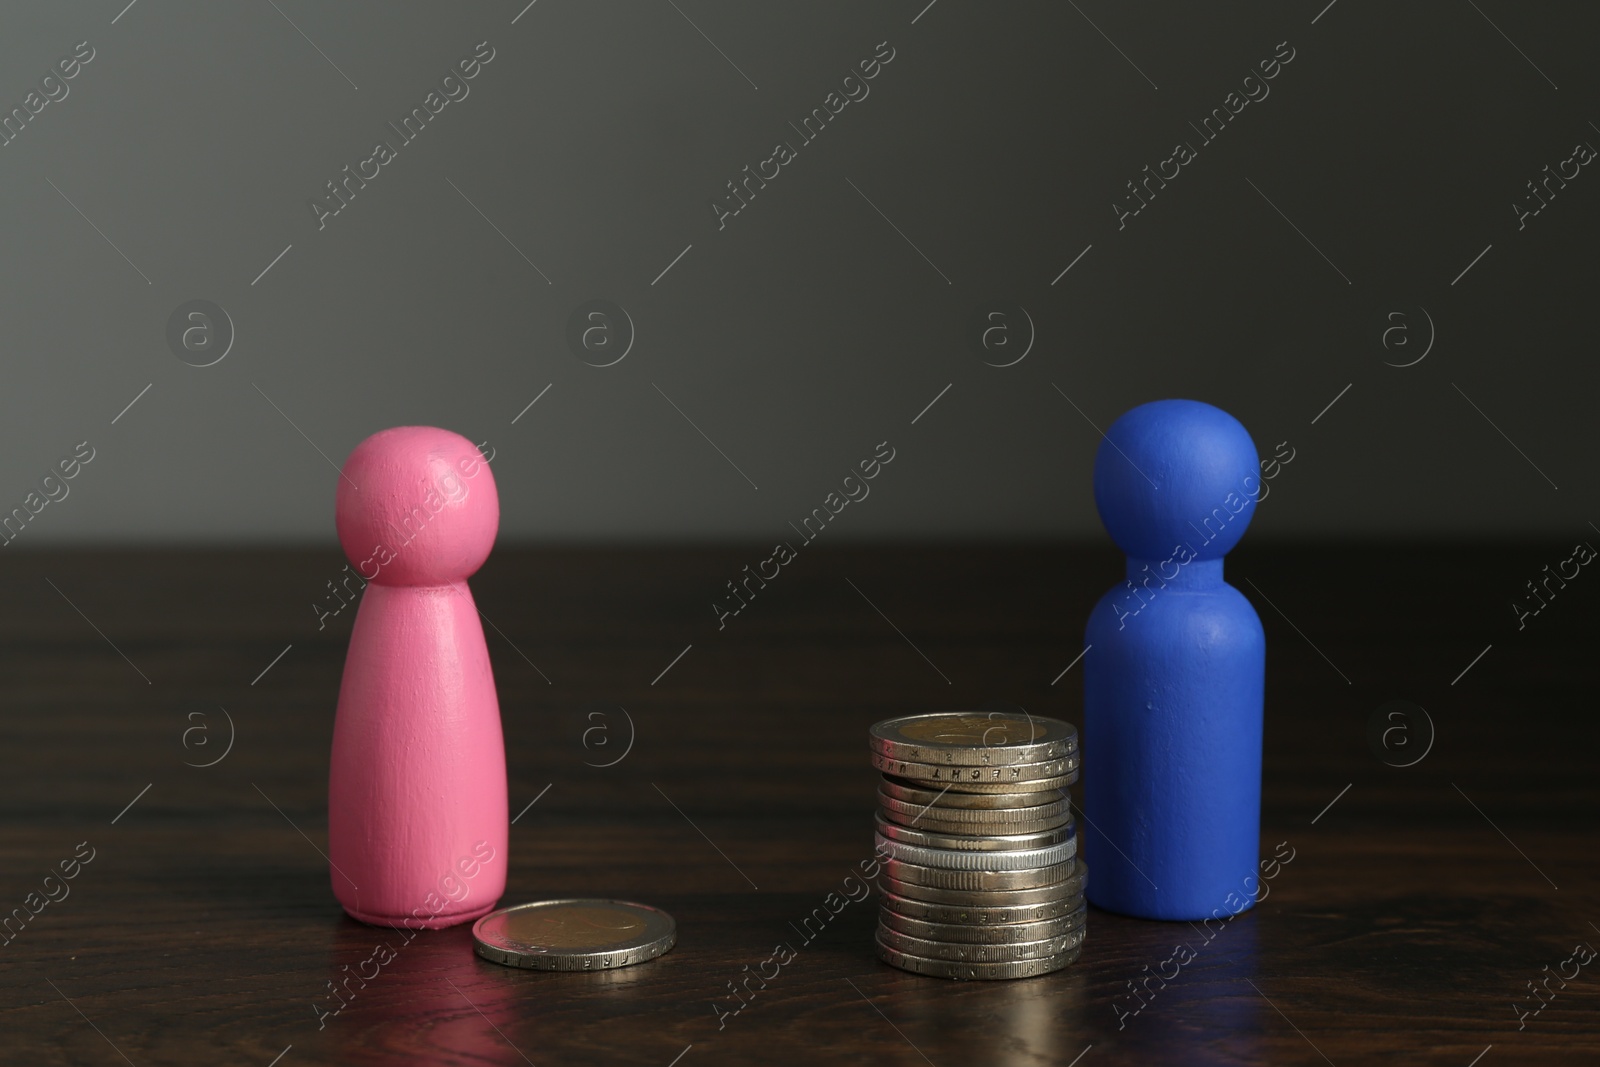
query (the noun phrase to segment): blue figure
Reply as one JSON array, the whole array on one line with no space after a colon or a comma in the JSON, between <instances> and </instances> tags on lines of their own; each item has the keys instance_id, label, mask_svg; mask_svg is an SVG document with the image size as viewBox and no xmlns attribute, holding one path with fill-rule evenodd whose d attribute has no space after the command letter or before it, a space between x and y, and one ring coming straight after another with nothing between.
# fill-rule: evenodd
<instances>
[{"instance_id":1,"label":"blue figure","mask_svg":"<svg viewBox=\"0 0 1600 1067\"><path fill-rule=\"evenodd\" d=\"M1256 447L1244 426L1225 411L1202 402L1173 399L1142 404L1113 423L1095 455L1094 496L1103 525L1127 557L1125 582L1100 598L1085 633L1083 767L1085 794L1082 849L1092 873L1086 895L1102 909L1148 919L1191 920L1230 916L1252 905L1259 890L1259 836L1265 643L1260 619L1246 597L1223 580L1223 556L1242 536L1263 490Z\"/></svg>"}]
</instances>

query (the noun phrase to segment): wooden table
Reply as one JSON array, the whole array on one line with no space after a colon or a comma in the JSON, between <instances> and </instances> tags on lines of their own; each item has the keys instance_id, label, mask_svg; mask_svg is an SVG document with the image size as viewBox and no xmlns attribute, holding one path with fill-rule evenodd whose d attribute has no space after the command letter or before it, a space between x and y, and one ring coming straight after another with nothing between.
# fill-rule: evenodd
<instances>
[{"instance_id":1,"label":"wooden table","mask_svg":"<svg viewBox=\"0 0 1600 1067\"><path fill-rule=\"evenodd\" d=\"M499 551L474 581L499 682L513 794L509 902L568 895L612 895L661 905L679 920L679 946L657 962L608 974L547 974L503 968L474 957L467 927L400 939L343 917L331 893L325 850L327 762L334 706L353 607L319 627L312 606L344 563L334 552L7 553L0 559L5 707L0 752L0 906L30 915L0 952L0 1059L25 1064L313 1064L974 1064L1520 1064L1594 1063L1600 1052L1600 960L1579 971L1521 1026L1512 1006L1537 1007L1527 986L1561 969L1579 942L1600 945L1594 652L1600 579L1580 576L1520 632L1509 602L1569 545L1251 548L1231 556L1228 576L1256 602L1270 639L1263 846L1293 849L1261 905L1215 932L1091 911L1082 960L1060 974L1017 982L957 983L899 973L873 958L874 903L850 903L808 944L796 929L869 853L874 784L864 733L880 717L1005 700L1081 723L1081 684L1073 661L1090 604L1119 577L1120 559L1106 551L1048 548L809 548L720 632L711 605L754 551ZM1384 765L1366 740L1372 711L1395 697L1426 707L1438 736L1417 765ZM385 941L396 958L319 1029L328 983L359 967ZM736 1016L727 990L783 941L797 954ZM1130 989L1186 943L1197 955L1136 1014ZM62 898L29 913L51 869L92 849Z\"/></svg>"}]
</instances>

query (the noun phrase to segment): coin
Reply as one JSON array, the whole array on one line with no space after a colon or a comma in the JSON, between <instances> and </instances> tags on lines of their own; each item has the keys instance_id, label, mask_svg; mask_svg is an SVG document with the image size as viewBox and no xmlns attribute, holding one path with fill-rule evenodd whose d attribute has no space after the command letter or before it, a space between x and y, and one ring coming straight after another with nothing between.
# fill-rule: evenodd
<instances>
[{"instance_id":1,"label":"coin","mask_svg":"<svg viewBox=\"0 0 1600 1067\"><path fill-rule=\"evenodd\" d=\"M952 792L959 792L983 794L1001 794L1017 792L1046 792L1063 790L1079 780L1079 772L1076 768L1069 773L1059 777L1029 781L1003 782L984 782L964 781L953 786Z\"/></svg>"},{"instance_id":2,"label":"coin","mask_svg":"<svg viewBox=\"0 0 1600 1067\"><path fill-rule=\"evenodd\" d=\"M901 760L873 752L871 757L873 765L882 772L904 778L975 791L1032 791L1035 787L1023 784L1073 776L1074 780L1079 768L1077 753L1042 762L1009 764L1002 766L961 766L925 763ZM1003 789L971 789L975 786L1008 787Z\"/></svg>"},{"instance_id":3,"label":"coin","mask_svg":"<svg viewBox=\"0 0 1600 1067\"><path fill-rule=\"evenodd\" d=\"M977 963L1002 963L1056 956L1080 947L1086 931L1081 925L1061 935L1040 940L1002 944L983 944L935 941L911 936L879 926L876 937L879 943L891 949L925 959Z\"/></svg>"},{"instance_id":4,"label":"coin","mask_svg":"<svg viewBox=\"0 0 1600 1067\"><path fill-rule=\"evenodd\" d=\"M1082 926L1086 912L1081 900L1077 907L1063 915L1052 919L1007 924L973 925L962 923L939 923L911 918L886 910L880 911L880 927L931 941L996 945L1045 940L1063 935Z\"/></svg>"},{"instance_id":5,"label":"coin","mask_svg":"<svg viewBox=\"0 0 1600 1067\"><path fill-rule=\"evenodd\" d=\"M880 796L880 813L885 819L900 825L936 833L1013 835L1042 832L1069 825L1072 821L1069 802L1064 798L1050 804L1037 805L1031 808L978 810L929 808Z\"/></svg>"},{"instance_id":6,"label":"coin","mask_svg":"<svg viewBox=\"0 0 1600 1067\"><path fill-rule=\"evenodd\" d=\"M1082 891L1082 883L1076 880L1083 866L1075 862L1075 869L1058 881L1028 888L998 890L954 889L918 884L882 873L880 888L886 897L896 897L919 904L986 909L1046 905L1079 895Z\"/></svg>"},{"instance_id":7,"label":"coin","mask_svg":"<svg viewBox=\"0 0 1600 1067\"><path fill-rule=\"evenodd\" d=\"M1056 802L1055 798L1044 792L977 794L948 788L930 789L909 780L898 779L885 775L879 783L879 795L916 805L961 809L1024 808Z\"/></svg>"},{"instance_id":8,"label":"coin","mask_svg":"<svg viewBox=\"0 0 1600 1067\"><path fill-rule=\"evenodd\" d=\"M875 940L875 945L879 959L902 970L913 973L950 979L981 980L998 980L1034 977L1063 969L1077 960L1081 952L1081 945L1055 956L1004 963L978 963L937 960L920 957L891 948Z\"/></svg>"},{"instance_id":9,"label":"coin","mask_svg":"<svg viewBox=\"0 0 1600 1067\"><path fill-rule=\"evenodd\" d=\"M1011 851L1042 848L1062 842L1074 835L1074 828L1070 814L1063 825L1047 830L1028 833L1009 834L933 832L899 824L885 819L881 813L875 817L876 830L882 837L906 844L929 848L970 851Z\"/></svg>"},{"instance_id":10,"label":"coin","mask_svg":"<svg viewBox=\"0 0 1600 1067\"><path fill-rule=\"evenodd\" d=\"M1072 816L1066 813L1046 821L1014 824L992 823L948 822L924 817L919 819L885 812L885 816L898 825L902 825L937 834L964 836L976 834L988 834L998 836L1014 836L1020 833L1035 833L1048 832L1072 824Z\"/></svg>"},{"instance_id":11,"label":"coin","mask_svg":"<svg viewBox=\"0 0 1600 1067\"><path fill-rule=\"evenodd\" d=\"M1010 851L978 851L920 847L874 834L877 853L925 867L952 870L999 872L1050 867L1074 858L1077 853L1077 842L1075 837L1041 848Z\"/></svg>"},{"instance_id":12,"label":"coin","mask_svg":"<svg viewBox=\"0 0 1600 1067\"><path fill-rule=\"evenodd\" d=\"M676 924L669 914L647 905L606 899L562 899L535 902L495 911L476 920L472 929L477 954L491 961L511 966L543 970L578 971L623 967L656 958L675 946Z\"/></svg>"},{"instance_id":13,"label":"coin","mask_svg":"<svg viewBox=\"0 0 1600 1067\"><path fill-rule=\"evenodd\" d=\"M1071 858L1050 866L1013 870L992 871L937 868L908 862L891 856L883 861L882 870L895 879L932 888L963 890L991 890L1033 888L1064 880L1073 873L1075 860Z\"/></svg>"},{"instance_id":14,"label":"coin","mask_svg":"<svg viewBox=\"0 0 1600 1067\"><path fill-rule=\"evenodd\" d=\"M946 823L922 819L916 824L916 828L935 834L951 836L967 836L975 832L986 833L1001 837L1019 836L1012 831L1024 831L1028 833L1050 832L1067 825L1071 820L1071 816L1064 816L1050 822L1012 825L992 824Z\"/></svg>"},{"instance_id":15,"label":"coin","mask_svg":"<svg viewBox=\"0 0 1600 1067\"><path fill-rule=\"evenodd\" d=\"M914 820L923 817L949 822L962 822L980 824L1036 822L1064 818L1071 812L1071 801L1069 796L1059 791L1055 793L1040 793L1036 795L1047 799L1039 803L1018 807L997 806L984 808L949 807L909 802L879 792L879 808L887 817L904 816L894 820L905 825L919 825ZM1003 794L1009 797L1016 794Z\"/></svg>"},{"instance_id":16,"label":"coin","mask_svg":"<svg viewBox=\"0 0 1600 1067\"><path fill-rule=\"evenodd\" d=\"M891 758L915 762L967 766L993 766L1051 761L1078 750L1077 729L1061 720L1013 713L968 711L919 714L886 720L870 728L870 743L874 752Z\"/></svg>"},{"instance_id":17,"label":"coin","mask_svg":"<svg viewBox=\"0 0 1600 1067\"><path fill-rule=\"evenodd\" d=\"M997 903L996 898L1036 892L1032 890L975 894L962 894L981 901L975 904L924 901L889 890L881 891L880 910L931 923L960 924L974 927L1044 921L1068 915L1082 905L1084 888L1087 878L1087 867L1080 862L1074 875L1063 883L1058 895L1037 902ZM893 884L913 892L920 888L902 883Z\"/></svg>"}]
</instances>

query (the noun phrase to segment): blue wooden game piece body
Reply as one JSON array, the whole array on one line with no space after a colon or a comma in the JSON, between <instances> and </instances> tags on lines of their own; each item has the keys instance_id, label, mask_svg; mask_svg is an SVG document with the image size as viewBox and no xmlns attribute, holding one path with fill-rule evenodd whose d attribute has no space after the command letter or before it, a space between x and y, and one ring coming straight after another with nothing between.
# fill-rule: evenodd
<instances>
[{"instance_id":1,"label":"blue wooden game piece body","mask_svg":"<svg viewBox=\"0 0 1600 1067\"><path fill-rule=\"evenodd\" d=\"M1246 597L1223 580L1223 556L1243 535L1262 489L1256 447L1242 423L1216 407L1192 400L1161 400L1130 409L1110 427L1096 454L1094 498L1105 529L1127 556L1126 581L1103 596L1091 614L1085 634L1083 764L1085 817L1080 825L1090 901L1106 910L1148 919L1192 920L1231 915L1252 905L1259 888L1259 836L1265 642L1259 618Z\"/></svg>"}]
</instances>

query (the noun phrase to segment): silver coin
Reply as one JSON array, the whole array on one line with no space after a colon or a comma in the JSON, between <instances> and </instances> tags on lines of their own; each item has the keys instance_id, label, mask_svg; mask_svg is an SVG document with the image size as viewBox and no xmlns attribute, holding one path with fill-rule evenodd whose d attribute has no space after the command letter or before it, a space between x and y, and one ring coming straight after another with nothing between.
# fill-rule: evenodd
<instances>
[{"instance_id":1,"label":"silver coin","mask_svg":"<svg viewBox=\"0 0 1600 1067\"><path fill-rule=\"evenodd\" d=\"M960 980L1002 980L1035 977L1064 969L1076 961L1081 953L1081 945L1054 956L1006 963L983 963L957 962L929 959L896 950L875 939L875 947L880 960L901 970L921 975Z\"/></svg>"},{"instance_id":2,"label":"silver coin","mask_svg":"<svg viewBox=\"0 0 1600 1067\"><path fill-rule=\"evenodd\" d=\"M504 965L543 970L572 971L601 970L627 966L656 958L675 946L676 924L669 914L647 905L607 899L562 899L530 903L495 911L476 920L472 929L477 955Z\"/></svg>"},{"instance_id":3,"label":"silver coin","mask_svg":"<svg viewBox=\"0 0 1600 1067\"><path fill-rule=\"evenodd\" d=\"M1007 823L991 822L978 823L968 822L947 822L926 817L920 818L884 811L883 818L899 827L931 834L954 837L971 837L978 836L998 838L1022 837L1035 834L1046 834L1074 827L1073 817L1066 813L1044 822ZM1005 849L989 849L993 851L1005 851Z\"/></svg>"},{"instance_id":4,"label":"silver coin","mask_svg":"<svg viewBox=\"0 0 1600 1067\"><path fill-rule=\"evenodd\" d=\"M1045 792L977 794L945 788L934 789L906 780L883 776L879 785L880 795L921 806L936 806L942 809L973 809L1024 808L1054 803L1059 799Z\"/></svg>"},{"instance_id":5,"label":"silver coin","mask_svg":"<svg viewBox=\"0 0 1600 1067\"><path fill-rule=\"evenodd\" d=\"M882 837L905 844L928 848L969 851L1013 851L1042 848L1065 841L1073 835L1075 829L1070 814L1063 825L1038 832L1011 834L934 832L889 821L880 813L875 816L875 828Z\"/></svg>"},{"instance_id":6,"label":"silver coin","mask_svg":"<svg viewBox=\"0 0 1600 1067\"><path fill-rule=\"evenodd\" d=\"M974 786L1006 786L1012 788L998 791L1031 791L1025 784L1076 775L1079 769L1078 756L1074 753L1043 762L1010 764L1002 766L962 766L924 763L897 759L873 752L871 758L874 767L884 773L917 781L951 786L956 789L970 789Z\"/></svg>"},{"instance_id":7,"label":"silver coin","mask_svg":"<svg viewBox=\"0 0 1600 1067\"><path fill-rule=\"evenodd\" d=\"M931 809L880 796L880 814L886 820L914 829L937 833L952 834L1006 836L1045 832L1069 825L1073 820L1069 803L1063 800L1056 803L1021 809L994 809L982 811Z\"/></svg>"},{"instance_id":8,"label":"silver coin","mask_svg":"<svg viewBox=\"0 0 1600 1067\"><path fill-rule=\"evenodd\" d=\"M1039 802L1014 807L1002 805L979 808L971 808L907 801L881 791L877 794L879 807L886 812L893 812L913 818L921 815L949 822L975 822L1038 821L1065 814L1071 810L1071 799L1063 790L1038 791ZM1018 794L1007 793L994 795L1010 799Z\"/></svg>"},{"instance_id":9,"label":"silver coin","mask_svg":"<svg viewBox=\"0 0 1600 1067\"><path fill-rule=\"evenodd\" d=\"M1003 944L982 944L936 941L910 936L879 926L876 935L878 942L891 949L926 959L973 963L1005 963L1058 956L1082 945L1086 930L1081 925L1061 935L1041 940Z\"/></svg>"},{"instance_id":10,"label":"silver coin","mask_svg":"<svg viewBox=\"0 0 1600 1067\"><path fill-rule=\"evenodd\" d=\"M1032 781L1002 782L975 782L969 780L951 784L951 792L987 795L999 795L1019 793L1064 793L1065 788L1078 780L1079 772L1075 770L1070 773L1059 777ZM920 784L936 789L944 787L940 782L926 781Z\"/></svg>"},{"instance_id":11,"label":"silver coin","mask_svg":"<svg viewBox=\"0 0 1600 1067\"><path fill-rule=\"evenodd\" d=\"M1078 852L1076 836L1046 847L1012 851L976 851L921 847L890 839L880 834L874 834L877 853L925 867L953 870L1002 872L1050 867L1074 858Z\"/></svg>"},{"instance_id":12,"label":"silver coin","mask_svg":"<svg viewBox=\"0 0 1600 1067\"><path fill-rule=\"evenodd\" d=\"M921 904L954 908L995 909L1047 905L1081 895L1083 886L1078 877L1084 866L1075 860L1073 870L1058 881L1032 887L1008 889L954 889L914 883L881 873L879 887L887 903L892 897Z\"/></svg>"},{"instance_id":13,"label":"silver coin","mask_svg":"<svg viewBox=\"0 0 1600 1067\"><path fill-rule=\"evenodd\" d=\"M1063 935L1081 926L1085 920L1086 910L1080 901L1079 906L1066 914L1052 919L1008 924L975 925L931 922L907 917L885 909L880 912L880 926L907 935L931 941L988 944L992 945L1045 940Z\"/></svg>"},{"instance_id":14,"label":"silver coin","mask_svg":"<svg viewBox=\"0 0 1600 1067\"><path fill-rule=\"evenodd\" d=\"M1070 914L1083 904L1083 892L1087 879L1087 867L1080 862L1074 876L1063 883L1059 895L1040 901L1002 904L992 902L998 897L1012 895L1003 893L955 894L982 898L983 903L973 904L924 901L886 890L880 891L880 909L908 918L933 923L954 924L976 927L1046 921ZM909 890L915 892L919 887L910 886ZM1035 891L1013 891L1018 894Z\"/></svg>"},{"instance_id":15,"label":"silver coin","mask_svg":"<svg viewBox=\"0 0 1600 1067\"><path fill-rule=\"evenodd\" d=\"M1017 870L990 871L937 868L908 862L891 856L883 861L882 871L896 880L941 889L968 890L997 890L1035 888L1064 880L1074 873L1075 859L1067 859L1055 865Z\"/></svg>"},{"instance_id":16,"label":"silver coin","mask_svg":"<svg viewBox=\"0 0 1600 1067\"><path fill-rule=\"evenodd\" d=\"M1075 727L1056 719L1005 712L968 711L927 713L890 719L875 724L869 732L872 750L886 757L923 763L971 766L987 766L1046 762L1075 752L1079 744Z\"/></svg>"},{"instance_id":17,"label":"silver coin","mask_svg":"<svg viewBox=\"0 0 1600 1067\"><path fill-rule=\"evenodd\" d=\"M1069 773L1059 777L1032 781L1002 782L982 782L964 781L954 786L952 792L960 792L982 794L1001 794L1019 792L1040 792L1062 791L1079 780L1079 769L1074 769Z\"/></svg>"},{"instance_id":18,"label":"silver coin","mask_svg":"<svg viewBox=\"0 0 1600 1067\"><path fill-rule=\"evenodd\" d=\"M945 822L923 818L911 823L909 827L941 835L966 836L977 834L999 837L1015 836L1020 833L1040 833L1053 831L1071 825L1073 821L1070 815L1064 814L1054 819L1041 823L1024 823L1018 824ZM894 815L884 813L892 820Z\"/></svg>"}]
</instances>

